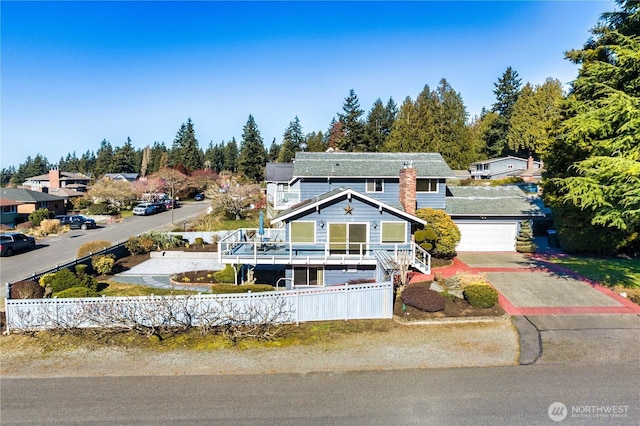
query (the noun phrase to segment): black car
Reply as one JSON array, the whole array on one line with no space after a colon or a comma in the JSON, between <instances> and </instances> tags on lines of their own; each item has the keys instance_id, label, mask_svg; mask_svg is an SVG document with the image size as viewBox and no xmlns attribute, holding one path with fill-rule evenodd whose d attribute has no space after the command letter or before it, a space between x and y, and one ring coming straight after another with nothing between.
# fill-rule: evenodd
<instances>
[{"instance_id":1,"label":"black car","mask_svg":"<svg viewBox=\"0 0 640 426\"><path fill-rule=\"evenodd\" d=\"M30 250L35 248L35 238L28 236L20 233L10 232L0 234L0 255L5 256L11 256L16 252Z\"/></svg>"},{"instance_id":2,"label":"black car","mask_svg":"<svg viewBox=\"0 0 640 426\"><path fill-rule=\"evenodd\" d=\"M154 205L155 213L158 213L163 212L167 210L167 207L165 203L161 201L160 201L152 203L153 207Z\"/></svg>"},{"instance_id":3,"label":"black car","mask_svg":"<svg viewBox=\"0 0 640 426\"><path fill-rule=\"evenodd\" d=\"M61 215L59 216L55 216L55 219L58 219L62 225L68 225L72 229L80 229L84 230L89 229L95 229L97 226L95 220L86 217L81 215Z\"/></svg>"}]
</instances>

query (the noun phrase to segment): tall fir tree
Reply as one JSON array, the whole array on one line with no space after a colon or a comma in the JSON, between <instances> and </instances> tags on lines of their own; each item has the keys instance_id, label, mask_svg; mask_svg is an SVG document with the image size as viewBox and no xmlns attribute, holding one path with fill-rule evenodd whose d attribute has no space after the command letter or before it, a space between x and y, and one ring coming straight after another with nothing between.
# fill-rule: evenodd
<instances>
[{"instance_id":1,"label":"tall fir tree","mask_svg":"<svg viewBox=\"0 0 640 426\"><path fill-rule=\"evenodd\" d=\"M316 132L313 132L307 135L306 138L307 148L309 152L324 152L326 149L325 142L325 138L324 134L320 131Z\"/></svg>"},{"instance_id":2,"label":"tall fir tree","mask_svg":"<svg viewBox=\"0 0 640 426\"><path fill-rule=\"evenodd\" d=\"M234 137L229 141L228 141L224 148L224 157L223 170L225 170L234 173L238 171L238 163L239 151L237 143Z\"/></svg>"},{"instance_id":3,"label":"tall fir tree","mask_svg":"<svg viewBox=\"0 0 640 426\"><path fill-rule=\"evenodd\" d=\"M367 116L365 127L366 138L368 146L368 150L372 152L380 151L390 134L397 111L395 104L391 97L386 107L379 98L378 98L374 103Z\"/></svg>"},{"instance_id":4,"label":"tall fir tree","mask_svg":"<svg viewBox=\"0 0 640 426\"><path fill-rule=\"evenodd\" d=\"M569 60L580 65L578 78L573 82L569 95L563 103L561 127L545 158L548 180L544 188L545 201L552 207L560 241L564 248L573 252L595 252L603 254L615 254L623 252L636 257L640 252L640 87L640 1L617 0L619 10L604 14L582 49L570 51L566 55Z\"/></svg>"},{"instance_id":5,"label":"tall fir tree","mask_svg":"<svg viewBox=\"0 0 640 426\"><path fill-rule=\"evenodd\" d=\"M241 146L238 161L238 172L242 174L247 178L255 182L259 182L263 180L263 172L265 164L265 150L261 136L256 123L252 115L249 115L248 121L243 128L243 132Z\"/></svg>"},{"instance_id":6,"label":"tall fir tree","mask_svg":"<svg viewBox=\"0 0 640 426\"><path fill-rule=\"evenodd\" d=\"M295 157L295 153L301 149L300 145L305 142L300 123L297 115L295 118L289 125L285 131L283 136L283 140L278 157L278 162L285 163L291 162Z\"/></svg>"},{"instance_id":7,"label":"tall fir tree","mask_svg":"<svg viewBox=\"0 0 640 426\"><path fill-rule=\"evenodd\" d=\"M368 151L368 145L366 139L364 124L362 118L364 112L360 107L359 100L353 89L351 89L349 95L345 100L343 104L343 113L339 114L339 120L342 124L342 130L345 134L339 139L338 147L343 150L357 152Z\"/></svg>"},{"instance_id":8,"label":"tall fir tree","mask_svg":"<svg viewBox=\"0 0 640 426\"><path fill-rule=\"evenodd\" d=\"M112 172L111 167L113 163L113 148L109 141L103 139L101 143L99 148L96 153L96 158L94 166L94 175L97 180L106 173Z\"/></svg>"},{"instance_id":9,"label":"tall fir tree","mask_svg":"<svg viewBox=\"0 0 640 426\"><path fill-rule=\"evenodd\" d=\"M278 159L281 148L281 145L277 143L275 138L274 138L270 146L268 153L268 161L271 162L276 162Z\"/></svg>"},{"instance_id":10,"label":"tall fir tree","mask_svg":"<svg viewBox=\"0 0 640 426\"><path fill-rule=\"evenodd\" d=\"M196 139L194 127L192 120L189 117L187 122L182 124L175 137L172 147L171 157L174 167L176 167L181 164L185 170L190 171L196 170L202 168L203 160L203 154Z\"/></svg>"},{"instance_id":11,"label":"tall fir tree","mask_svg":"<svg viewBox=\"0 0 640 426\"><path fill-rule=\"evenodd\" d=\"M135 149L133 148L131 139L127 137L127 140L122 147L116 147L114 150L110 170L116 173L133 173L139 171L139 167L137 161L137 154Z\"/></svg>"},{"instance_id":12,"label":"tall fir tree","mask_svg":"<svg viewBox=\"0 0 640 426\"><path fill-rule=\"evenodd\" d=\"M498 114L497 118L492 122L491 126L486 133L486 155L490 158L508 155L514 153L509 150L508 143L508 137L511 117L514 106L520 94L521 80L517 72L510 67L506 70L494 85L494 90L493 92L496 97L496 101L493 105L491 111Z\"/></svg>"}]
</instances>

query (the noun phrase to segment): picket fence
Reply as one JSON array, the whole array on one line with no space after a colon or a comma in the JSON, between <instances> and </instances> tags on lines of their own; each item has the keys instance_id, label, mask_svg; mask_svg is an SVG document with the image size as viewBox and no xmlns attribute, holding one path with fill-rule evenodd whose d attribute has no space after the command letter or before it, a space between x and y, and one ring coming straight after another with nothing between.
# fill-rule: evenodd
<instances>
[{"instance_id":1,"label":"picket fence","mask_svg":"<svg viewBox=\"0 0 640 426\"><path fill-rule=\"evenodd\" d=\"M313 321L392 318L393 309L393 286L391 282L336 286L313 289L309 288L274 292L215 295L206 294L171 296L112 297L92 298L10 299L6 299L6 313L7 333L62 328L121 327L132 321L138 321L148 326L165 326L178 325L186 322L193 326L212 325L211 321L218 321L218 326L231 322L247 323L265 321L293 323Z\"/></svg>"}]
</instances>

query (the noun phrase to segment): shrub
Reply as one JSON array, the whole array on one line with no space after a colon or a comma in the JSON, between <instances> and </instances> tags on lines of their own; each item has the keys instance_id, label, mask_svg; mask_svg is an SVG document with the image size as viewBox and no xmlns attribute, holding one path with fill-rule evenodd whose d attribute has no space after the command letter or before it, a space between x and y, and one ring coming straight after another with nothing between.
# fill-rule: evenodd
<instances>
[{"instance_id":1,"label":"shrub","mask_svg":"<svg viewBox=\"0 0 640 426\"><path fill-rule=\"evenodd\" d=\"M486 285L477 285L468 285L463 291L463 295L465 299L472 306L476 308L492 308L498 301L498 292L490 286Z\"/></svg>"},{"instance_id":2,"label":"shrub","mask_svg":"<svg viewBox=\"0 0 640 426\"><path fill-rule=\"evenodd\" d=\"M147 253L153 250L155 243L153 239L148 236L142 236L134 237L130 237L125 244L125 246L132 255L141 254Z\"/></svg>"},{"instance_id":3,"label":"shrub","mask_svg":"<svg viewBox=\"0 0 640 426\"><path fill-rule=\"evenodd\" d=\"M231 265L227 264L223 270L214 273L214 278L216 282L223 283L235 283L235 273L233 268Z\"/></svg>"},{"instance_id":4,"label":"shrub","mask_svg":"<svg viewBox=\"0 0 640 426\"><path fill-rule=\"evenodd\" d=\"M46 285L50 287L54 294L73 287L82 287L89 288L95 291L98 285L97 280L93 277L84 273L80 267L78 273L75 273L70 270L65 268L53 274L45 280Z\"/></svg>"},{"instance_id":5,"label":"shrub","mask_svg":"<svg viewBox=\"0 0 640 426\"><path fill-rule=\"evenodd\" d=\"M91 260L92 267L97 273L102 275L111 273L113 269L115 262L115 255L111 254L101 255L93 256Z\"/></svg>"},{"instance_id":6,"label":"shrub","mask_svg":"<svg viewBox=\"0 0 640 426\"><path fill-rule=\"evenodd\" d=\"M204 243L204 242L203 238L199 237L196 237L194 240L194 244L199 245L203 245Z\"/></svg>"},{"instance_id":7,"label":"shrub","mask_svg":"<svg viewBox=\"0 0 640 426\"><path fill-rule=\"evenodd\" d=\"M45 293L45 289L37 282L29 280L23 280L11 284L10 297L12 299L39 299L44 297Z\"/></svg>"},{"instance_id":8,"label":"shrub","mask_svg":"<svg viewBox=\"0 0 640 426\"><path fill-rule=\"evenodd\" d=\"M105 248L111 247L111 242L103 240L98 240L96 241L88 242L79 247L77 254L77 258L81 258L91 254L100 252Z\"/></svg>"},{"instance_id":9,"label":"shrub","mask_svg":"<svg viewBox=\"0 0 640 426\"><path fill-rule=\"evenodd\" d=\"M40 233L44 236L51 234L58 234L62 230L62 226L60 225L60 221L56 219L44 219L40 222L39 229Z\"/></svg>"},{"instance_id":10,"label":"shrub","mask_svg":"<svg viewBox=\"0 0 640 426\"><path fill-rule=\"evenodd\" d=\"M434 246L430 251L431 255L438 258L451 259L456 256L456 248L460 240L461 235L459 229L448 214L441 210L427 208L423 208L416 211L416 216L426 221L428 225L425 231L433 231L437 237L434 241L427 241Z\"/></svg>"},{"instance_id":11,"label":"shrub","mask_svg":"<svg viewBox=\"0 0 640 426\"><path fill-rule=\"evenodd\" d=\"M455 279L458 281L460 287L465 288L472 285L480 285L489 286L489 282L484 274L476 274L460 271L456 273Z\"/></svg>"},{"instance_id":12,"label":"shrub","mask_svg":"<svg viewBox=\"0 0 640 426\"><path fill-rule=\"evenodd\" d=\"M250 292L254 293L272 291L274 291L274 287L270 285L266 284L247 284L243 285L225 284L216 284L211 287L211 292L214 294L246 293Z\"/></svg>"},{"instance_id":13,"label":"shrub","mask_svg":"<svg viewBox=\"0 0 640 426\"><path fill-rule=\"evenodd\" d=\"M90 205L87 209L87 214L92 215L110 215L118 213L117 209L106 203L98 203Z\"/></svg>"},{"instance_id":14,"label":"shrub","mask_svg":"<svg viewBox=\"0 0 640 426\"><path fill-rule=\"evenodd\" d=\"M437 292L429 289L424 286L410 285L402 291L401 298L404 304L408 305L425 312L435 312L442 311L445 307L445 298Z\"/></svg>"},{"instance_id":15,"label":"shrub","mask_svg":"<svg viewBox=\"0 0 640 426\"><path fill-rule=\"evenodd\" d=\"M44 219L48 219L52 216L49 210L45 208L41 208L41 209L36 210L29 214L28 219L29 222L33 224L33 226L40 226L40 224Z\"/></svg>"},{"instance_id":16,"label":"shrub","mask_svg":"<svg viewBox=\"0 0 640 426\"><path fill-rule=\"evenodd\" d=\"M61 291L55 294L56 297L61 298L73 298L94 297L98 297L99 293L92 289L85 287L72 287Z\"/></svg>"}]
</instances>

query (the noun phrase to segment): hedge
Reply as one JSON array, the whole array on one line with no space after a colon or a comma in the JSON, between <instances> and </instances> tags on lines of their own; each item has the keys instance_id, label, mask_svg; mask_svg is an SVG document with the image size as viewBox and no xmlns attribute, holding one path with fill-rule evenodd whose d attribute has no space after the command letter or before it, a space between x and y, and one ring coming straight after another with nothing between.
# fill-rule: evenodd
<instances>
[{"instance_id":1,"label":"hedge","mask_svg":"<svg viewBox=\"0 0 640 426\"><path fill-rule=\"evenodd\" d=\"M490 286L486 285L471 285L464 288L463 293L465 300L472 306L476 308L492 308L498 301L498 292Z\"/></svg>"}]
</instances>

